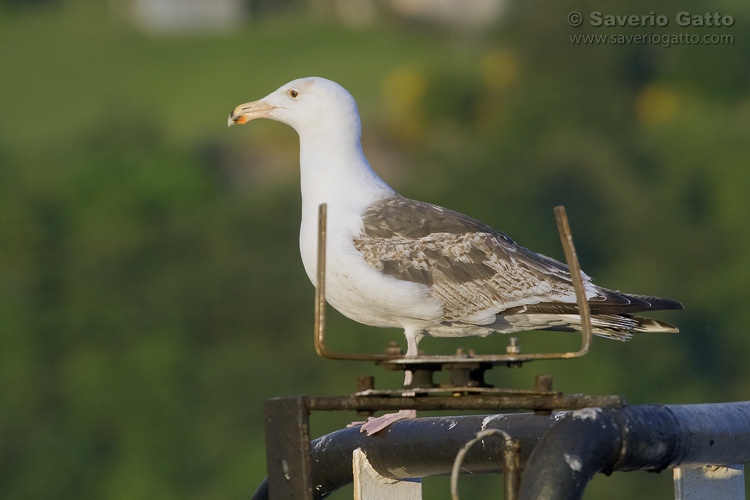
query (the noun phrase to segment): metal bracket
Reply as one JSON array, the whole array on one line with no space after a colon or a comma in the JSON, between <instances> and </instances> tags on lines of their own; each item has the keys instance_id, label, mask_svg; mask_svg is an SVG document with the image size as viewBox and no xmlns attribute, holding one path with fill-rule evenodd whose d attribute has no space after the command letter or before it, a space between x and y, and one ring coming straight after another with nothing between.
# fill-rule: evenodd
<instances>
[{"instance_id":1,"label":"metal bracket","mask_svg":"<svg viewBox=\"0 0 750 500\"><path fill-rule=\"evenodd\" d=\"M522 355L513 341L508 349L509 353L502 355L477 355L473 353L463 356L420 356L413 358L405 358L399 352L391 354L334 353L327 349L325 339L325 315L326 311L325 294L327 215L327 205L324 203L319 206L319 225L317 271L317 283L315 295L315 330L314 335L316 352L319 356L330 359L376 361L393 369L420 370L420 365L451 364L470 364L518 366L523 363L540 359L566 359L580 357L588 353L592 337L589 308L583 285L583 280L564 206L555 206L554 211L563 248L574 286L582 327L582 341L580 349L574 352L554 353L531 353Z\"/></svg>"}]
</instances>

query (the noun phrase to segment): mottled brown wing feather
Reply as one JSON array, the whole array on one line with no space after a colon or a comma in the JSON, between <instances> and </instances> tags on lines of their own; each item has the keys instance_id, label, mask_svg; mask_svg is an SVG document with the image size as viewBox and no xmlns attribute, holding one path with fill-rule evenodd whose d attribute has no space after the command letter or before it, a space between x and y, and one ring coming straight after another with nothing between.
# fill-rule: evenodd
<instances>
[{"instance_id":1,"label":"mottled brown wing feather","mask_svg":"<svg viewBox=\"0 0 750 500\"><path fill-rule=\"evenodd\" d=\"M566 265L543 255L534 253L518 245L507 235L473 218L435 205L394 196L372 206L363 213L364 233L354 240L355 246L370 266L396 278L429 286L433 295L445 304L445 321L460 320L483 314L512 313L514 308L524 307L527 312L577 314L572 282ZM586 276L587 288L596 292L589 300L592 313L605 314L629 313L649 310L682 308L678 302L653 297L622 294L590 284Z\"/></svg>"},{"instance_id":2,"label":"mottled brown wing feather","mask_svg":"<svg viewBox=\"0 0 750 500\"><path fill-rule=\"evenodd\" d=\"M479 313L491 311L496 314L507 308L557 297L562 298L573 296L573 287L566 266L552 259L531 252L519 246L508 236L472 218L437 206L400 197L392 197L370 207L363 215L364 233L353 241L369 265L393 277L430 286L434 295L445 303L445 314L448 321L470 317Z\"/></svg>"}]
</instances>

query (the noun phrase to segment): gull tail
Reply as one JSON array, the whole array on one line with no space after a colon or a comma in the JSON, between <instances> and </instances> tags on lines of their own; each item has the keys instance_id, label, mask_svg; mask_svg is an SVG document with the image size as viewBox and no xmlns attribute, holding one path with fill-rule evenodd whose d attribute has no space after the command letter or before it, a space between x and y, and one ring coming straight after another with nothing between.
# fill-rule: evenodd
<instances>
[{"instance_id":1,"label":"gull tail","mask_svg":"<svg viewBox=\"0 0 750 500\"><path fill-rule=\"evenodd\" d=\"M599 336L622 341L630 340L633 333L650 333L654 332L675 333L680 332L677 327L668 323L650 318L635 315L633 314L661 310L675 310L684 308L681 303L670 299L644 295L624 294L599 287L599 295L588 300L590 310L592 333ZM581 319L576 303L544 302L505 311L505 314L513 312L526 317L525 322L534 329L562 331L581 331ZM513 317L505 316L509 321Z\"/></svg>"},{"instance_id":2,"label":"gull tail","mask_svg":"<svg viewBox=\"0 0 750 500\"><path fill-rule=\"evenodd\" d=\"M591 318L592 333L598 336L620 341L629 341L634 333L678 333L680 329L669 323L651 318L624 314L593 314ZM582 322L580 315L561 315L560 319L565 318L567 324L550 326L541 329L559 331L580 331Z\"/></svg>"}]
</instances>

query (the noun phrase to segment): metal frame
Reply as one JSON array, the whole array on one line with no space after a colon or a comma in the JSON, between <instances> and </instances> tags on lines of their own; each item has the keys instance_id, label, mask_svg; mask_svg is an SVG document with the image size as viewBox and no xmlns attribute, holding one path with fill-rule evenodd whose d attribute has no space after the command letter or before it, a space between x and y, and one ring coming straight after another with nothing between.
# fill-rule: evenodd
<instances>
[{"instance_id":1,"label":"metal frame","mask_svg":"<svg viewBox=\"0 0 750 500\"><path fill-rule=\"evenodd\" d=\"M311 459L311 453L320 453L321 442L311 445L310 438L310 412L315 411L351 411L398 410L404 408L411 408L421 411L454 410L534 410L540 422L553 422L555 418L550 416L552 410L610 406L616 408L626 405L622 396L601 396L552 392L513 391L513 393L473 394L457 397L450 395L428 396L370 396L354 395L321 397L299 396L272 398L264 402L265 439L266 443L267 487L270 491L272 500L311 500L319 497L327 489L319 481L329 482L330 478L314 478L313 467L318 467L320 461ZM376 443L381 440L359 432L359 427L343 430L362 438L365 443ZM390 435L393 427L406 427L423 419L398 421L378 435ZM262 494L256 493L254 499L268 498L268 491ZM434 441L439 442L446 436L436 436ZM348 476L352 471L342 471ZM351 454L348 460L351 465Z\"/></svg>"},{"instance_id":2,"label":"metal frame","mask_svg":"<svg viewBox=\"0 0 750 500\"><path fill-rule=\"evenodd\" d=\"M582 327L582 343L579 351L559 353L533 353L521 355L514 351L514 342L508 349L510 354L500 355L477 355L473 353L462 356L421 356L410 358L392 354L334 353L327 349L325 339L325 317L326 311L325 290L327 218L327 203L319 204L319 223L317 267L317 284L315 294L315 318L314 331L315 349L318 355L326 359L345 360L377 361L382 364L390 365L395 369L414 367L425 364L444 363L474 363L506 364L513 366L539 359L566 359L580 357L588 353L591 343L592 334L590 320L590 312L583 285L583 279L564 206L555 206L554 213L567 263L574 286Z\"/></svg>"},{"instance_id":3,"label":"metal frame","mask_svg":"<svg viewBox=\"0 0 750 500\"><path fill-rule=\"evenodd\" d=\"M264 408L268 476L255 493L252 500L311 500L323 498L352 480L352 451L361 447L379 475L395 479L448 474L457 454L480 431L498 428L520 442L519 458L522 471L518 496L520 500L581 498L590 479L599 472L646 470L656 472L667 468L750 463L750 402L685 405L643 405L620 408L592 408L578 412L543 416L528 414L480 415L411 419L395 422L376 438L360 433L357 427L339 430L309 442L309 412L313 409L333 409L318 398L298 397L267 399ZM501 458L504 450L498 441L485 439L482 446L472 446L461 464L460 473L479 474L500 472L504 464ZM571 467L570 456L580 461L577 467Z\"/></svg>"}]
</instances>

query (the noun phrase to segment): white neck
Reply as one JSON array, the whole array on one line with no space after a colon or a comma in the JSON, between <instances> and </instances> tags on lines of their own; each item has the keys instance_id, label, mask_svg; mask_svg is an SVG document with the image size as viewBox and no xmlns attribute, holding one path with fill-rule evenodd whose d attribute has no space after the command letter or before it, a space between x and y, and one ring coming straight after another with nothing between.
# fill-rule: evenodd
<instances>
[{"instance_id":1,"label":"white neck","mask_svg":"<svg viewBox=\"0 0 750 500\"><path fill-rule=\"evenodd\" d=\"M322 203L328 203L329 214L333 216L340 211L359 215L362 210L378 199L394 194L393 190L372 170L362 152L359 134L359 127L337 127L335 131L328 127L322 126L314 131L300 135L300 161L303 226L312 221L306 221L305 216L313 215L317 221L317 206Z\"/></svg>"},{"instance_id":2,"label":"white neck","mask_svg":"<svg viewBox=\"0 0 750 500\"><path fill-rule=\"evenodd\" d=\"M334 130L322 124L313 131L307 130L300 134L300 162L302 205L302 219L300 235L300 248L304 264L310 278L314 282L314 265L317 246L318 206L322 203L328 203L328 236L329 248L333 239L344 238L349 240L360 227L359 217L364 209L376 201L395 193L370 167L362 152L358 127L338 127Z\"/></svg>"}]
</instances>

